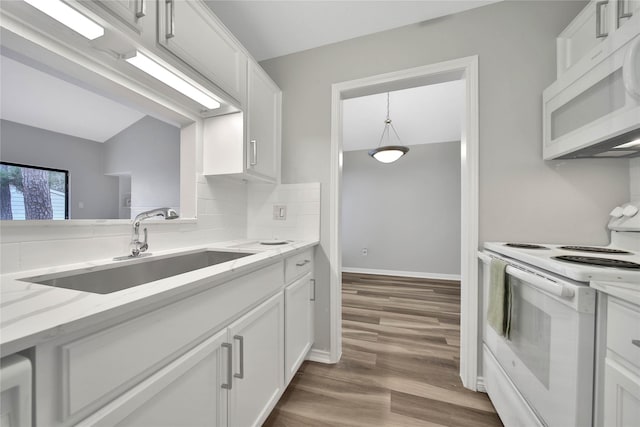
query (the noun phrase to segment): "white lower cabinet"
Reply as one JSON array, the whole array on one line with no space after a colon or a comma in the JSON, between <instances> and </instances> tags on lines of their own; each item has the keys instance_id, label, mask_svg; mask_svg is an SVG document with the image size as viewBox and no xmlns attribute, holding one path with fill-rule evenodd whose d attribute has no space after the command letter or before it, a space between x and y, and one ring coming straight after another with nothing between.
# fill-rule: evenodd
<instances>
[{"instance_id":1,"label":"white lower cabinet","mask_svg":"<svg viewBox=\"0 0 640 427\"><path fill-rule=\"evenodd\" d=\"M302 363L305 359L310 349L313 342L312 320L313 314L313 302L314 284L311 273L307 273L305 276L286 287L285 292L285 381L288 385Z\"/></svg>"},{"instance_id":2,"label":"white lower cabinet","mask_svg":"<svg viewBox=\"0 0 640 427\"><path fill-rule=\"evenodd\" d=\"M224 344L227 340L227 331L223 330L200 344L146 380L78 424L78 426L150 426L159 427L184 426L227 425L227 391L222 388L224 381L224 365L228 365L227 354Z\"/></svg>"},{"instance_id":3,"label":"white lower cabinet","mask_svg":"<svg viewBox=\"0 0 640 427\"><path fill-rule=\"evenodd\" d=\"M640 378L618 364L606 358L605 365L604 406L604 426L627 427L637 427L640 419Z\"/></svg>"},{"instance_id":4,"label":"white lower cabinet","mask_svg":"<svg viewBox=\"0 0 640 427\"><path fill-rule=\"evenodd\" d=\"M260 426L266 419L308 352L312 342L312 249L177 300L135 316L130 313L123 318L113 317L107 322L73 329L35 346L35 427L106 426L200 426L245 427Z\"/></svg>"},{"instance_id":5,"label":"white lower cabinet","mask_svg":"<svg viewBox=\"0 0 640 427\"><path fill-rule=\"evenodd\" d=\"M603 395L603 417L601 426L606 427L637 427L640 419L640 306L613 297L608 295L606 314L606 355L604 359L604 384L601 391Z\"/></svg>"},{"instance_id":6,"label":"white lower cabinet","mask_svg":"<svg viewBox=\"0 0 640 427\"><path fill-rule=\"evenodd\" d=\"M155 427L190 426L239 426L248 427L261 425L275 405L283 391L284 311L283 295L281 291L224 329L195 347L138 385L78 424L78 426L117 426L128 427L151 426Z\"/></svg>"},{"instance_id":7,"label":"white lower cabinet","mask_svg":"<svg viewBox=\"0 0 640 427\"><path fill-rule=\"evenodd\" d=\"M284 360L284 305L283 294L279 293L228 327L228 340L233 343L232 381L229 396L229 426L249 427L261 425L276 404L284 388L284 376L283 372Z\"/></svg>"}]
</instances>

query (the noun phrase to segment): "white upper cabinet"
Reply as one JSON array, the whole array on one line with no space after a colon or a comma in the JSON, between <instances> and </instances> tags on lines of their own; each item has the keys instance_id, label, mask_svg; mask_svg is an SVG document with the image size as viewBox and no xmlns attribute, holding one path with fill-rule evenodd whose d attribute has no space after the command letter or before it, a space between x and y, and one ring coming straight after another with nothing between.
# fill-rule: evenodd
<instances>
[{"instance_id":1,"label":"white upper cabinet","mask_svg":"<svg viewBox=\"0 0 640 427\"><path fill-rule=\"evenodd\" d=\"M152 34L155 25L153 25L155 9L155 4L150 0L111 0L107 1L83 0L80 2L86 7L91 8L96 6L101 8L112 16L120 23L129 29L140 35L144 32L146 26ZM153 6L153 10L149 9Z\"/></svg>"},{"instance_id":2,"label":"white upper cabinet","mask_svg":"<svg viewBox=\"0 0 640 427\"><path fill-rule=\"evenodd\" d=\"M226 92L243 105L246 94L246 81L247 57L242 48L209 8L203 2L197 1L158 0L158 43Z\"/></svg>"},{"instance_id":3,"label":"white upper cabinet","mask_svg":"<svg viewBox=\"0 0 640 427\"><path fill-rule=\"evenodd\" d=\"M640 0L591 0L586 6L557 38L557 73L558 77L582 59L588 56L595 57L601 55L602 51L595 48L616 31L624 25L636 14L640 13Z\"/></svg>"},{"instance_id":4,"label":"white upper cabinet","mask_svg":"<svg viewBox=\"0 0 640 427\"><path fill-rule=\"evenodd\" d=\"M281 91L255 61L249 60L247 107L244 112L213 117L205 120L204 129L203 168L204 175L228 175L240 178L274 183L279 182L280 176L281 118Z\"/></svg>"},{"instance_id":5,"label":"white upper cabinet","mask_svg":"<svg viewBox=\"0 0 640 427\"><path fill-rule=\"evenodd\" d=\"M252 61L249 63L248 84L248 133L249 151L247 161L247 168L255 174L270 178L277 179L279 164L280 115L281 92L259 65Z\"/></svg>"}]
</instances>

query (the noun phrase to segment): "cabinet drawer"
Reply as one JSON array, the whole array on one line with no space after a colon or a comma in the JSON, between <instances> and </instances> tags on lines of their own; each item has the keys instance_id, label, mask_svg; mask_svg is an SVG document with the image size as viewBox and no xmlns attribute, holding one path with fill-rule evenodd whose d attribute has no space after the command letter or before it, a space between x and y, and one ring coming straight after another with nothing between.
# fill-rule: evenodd
<instances>
[{"instance_id":1,"label":"cabinet drawer","mask_svg":"<svg viewBox=\"0 0 640 427\"><path fill-rule=\"evenodd\" d=\"M285 282L288 283L313 270L313 249L311 249L290 257L285 260Z\"/></svg>"},{"instance_id":2,"label":"cabinet drawer","mask_svg":"<svg viewBox=\"0 0 640 427\"><path fill-rule=\"evenodd\" d=\"M608 349L614 352L629 362L636 368L640 370L640 307L620 302L614 298L610 298L608 302L607 329L607 345Z\"/></svg>"},{"instance_id":3,"label":"cabinet drawer","mask_svg":"<svg viewBox=\"0 0 640 427\"><path fill-rule=\"evenodd\" d=\"M283 285L282 262L232 280L221 285L108 329L70 342L53 344L52 351L62 356L54 366L42 366L43 371L49 369L62 375L62 390L42 390L43 396L62 395L60 409L64 419L84 415L135 384L186 350L204 335L222 327L226 322L275 292Z\"/></svg>"}]
</instances>

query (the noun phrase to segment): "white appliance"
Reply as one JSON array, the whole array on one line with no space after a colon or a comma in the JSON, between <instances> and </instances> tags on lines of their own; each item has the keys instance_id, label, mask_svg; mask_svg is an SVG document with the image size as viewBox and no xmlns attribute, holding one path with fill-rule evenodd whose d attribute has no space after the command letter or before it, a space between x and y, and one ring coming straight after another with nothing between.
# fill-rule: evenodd
<instances>
[{"instance_id":1,"label":"white appliance","mask_svg":"<svg viewBox=\"0 0 640 427\"><path fill-rule=\"evenodd\" d=\"M29 360L23 356L14 354L1 359L0 364L0 425L4 427L30 427L32 406L31 402L32 396L31 390L32 378L31 364Z\"/></svg>"},{"instance_id":2,"label":"white appliance","mask_svg":"<svg viewBox=\"0 0 640 427\"><path fill-rule=\"evenodd\" d=\"M512 291L512 325L509 339L500 336L489 326L485 324L483 339L483 373L486 389L503 422L509 426L592 426L593 403L596 291L588 286L590 281L610 281L640 287L640 201L613 209L609 223L611 234L611 244L605 247L546 244L529 244L494 242L485 243L484 250L478 255L484 263L484 306L485 320L488 297L489 265L492 258L499 258L507 262L506 274Z\"/></svg>"},{"instance_id":3,"label":"white appliance","mask_svg":"<svg viewBox=\"0 0 640 427\"><path fill-rule=\"evenodd\" d=\"M581 62L571 67L543 92L543 155L545 159L592 157L631 157L640 155L640 145L630 147L625 145L640 138L640 14L635 15L628 22L591 50Z\"/></svg>"}]
</instances>

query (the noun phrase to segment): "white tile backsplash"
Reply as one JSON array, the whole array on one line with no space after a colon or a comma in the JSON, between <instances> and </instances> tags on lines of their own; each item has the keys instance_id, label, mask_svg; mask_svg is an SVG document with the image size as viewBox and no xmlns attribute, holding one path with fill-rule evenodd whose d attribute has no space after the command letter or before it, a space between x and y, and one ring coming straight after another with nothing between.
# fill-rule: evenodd
<instances>
[{"instance_id":1,"label":"white tile backsplash","mask_svg":"<svg viewBox=\"0 0 640 427\"><path fill-rule=\"evenodd\" d=\"M280 185L250 184L248 192L248 212L247 237L251 239L266 239L319 240L320 226L320 183L307 183L305 184L284 184ZM285 220L273 220L273 206L277 205L287 205L287 216Z\"/></svg>"},{"instance_id":2,"label":"white tile backsplash","mask_svg":"<svg viewBox=\"0 0 640 427\"><path fill-rule=\"evenodd\" d=\"M273 238L319 240L320 208L320 183L279 185L251 184L225 177L199 177L197 181L198 200L197 207L197 221L164 221L160 220L144 221L143 226L148 228L150 252L244 238L267 239ZM4 273L111 258L128 253L131 230L131 224L125 223L86 221L47 223L1 222L0 227L0 273ZM287 220L274 222L272 206L277 203L287 205Z\"/></svg>"},{"instance_id":3,"label":"white tile backsplash","mask_svg":"<svg viewBox=\"0 0 640 427\"><path fill-rule=\"evenodd\" d=\"M1 273L6 273L43 267L69 264L124 255L128 252L131 229L131 224L100 223L95 221L76 221L57 224L2 223L0 239L0 259ZM198 221L148 221L142 224L148 228L150 252L220 241L246 238L247 218L247 186L244 182L224 177L199 177L198 182Z\"/></svg>"},{"instance_id":4,"label":"white tile backsplash","mask_svg":"<svg viewBox=\"0 0 640 427\"><path fill-rule=\"evenodd\" d=\"M630 201L640 201L640 157L630 159Z\"/></svg>"}]
</instances>

